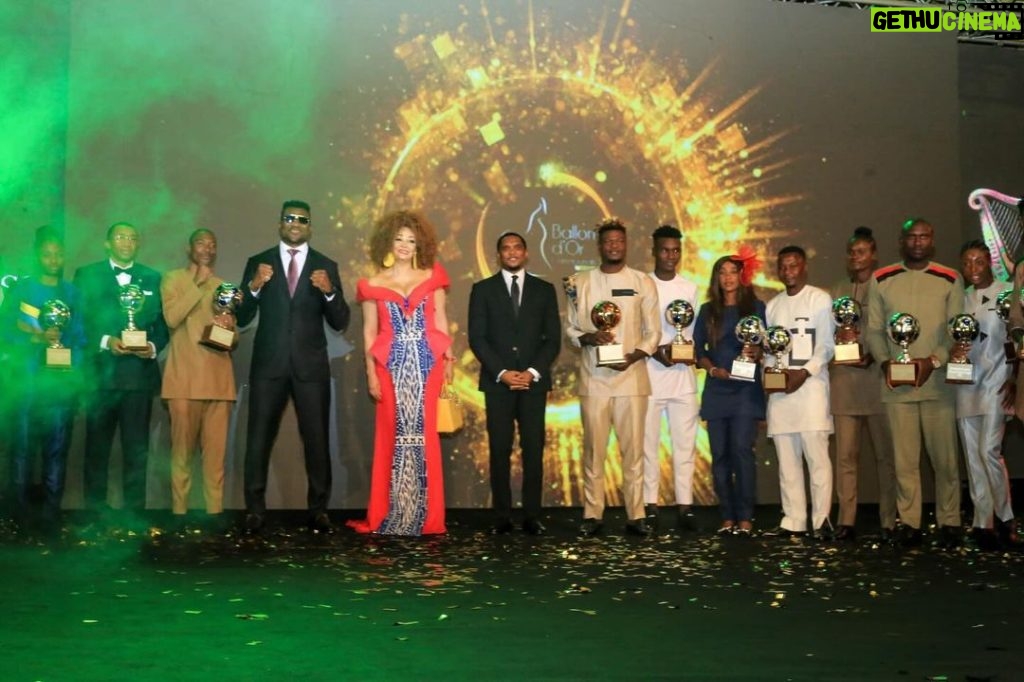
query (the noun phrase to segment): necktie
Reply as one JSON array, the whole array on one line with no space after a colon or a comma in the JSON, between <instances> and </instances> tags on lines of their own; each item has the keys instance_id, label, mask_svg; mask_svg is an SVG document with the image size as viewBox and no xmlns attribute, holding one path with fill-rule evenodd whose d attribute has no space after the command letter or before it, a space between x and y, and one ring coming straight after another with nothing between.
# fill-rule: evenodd
<instances>
[{"instance_id":1,"label":"necktie","mask_svg":"<svg viewBox=\"0 0 1024 682\"><path fill-rule=\"evenodd\" d=\"M288 249L291 258L290 259L288 267L287 276L288 288L290 297L293 297L297 286L299 271L296 256L299 251L298 249Z\"/></svg>"},{"instance_id":2,"label":"necktie","mask_svg":"<svg viewBox=\"0 0 1024 682\"><path fill-rule=\"evenodd\" d=\"M520 306L520 288L518 282L518 275L512 275L511 291L510 292L514 313L518 317Z\"/></svg>"}]
</instances>

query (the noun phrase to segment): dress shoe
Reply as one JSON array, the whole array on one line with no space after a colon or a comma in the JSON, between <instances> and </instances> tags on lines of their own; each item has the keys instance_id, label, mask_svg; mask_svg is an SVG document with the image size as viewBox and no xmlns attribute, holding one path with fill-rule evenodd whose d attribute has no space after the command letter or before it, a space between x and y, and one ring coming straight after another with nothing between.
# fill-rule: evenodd
<instances>
[{"instance_id":1,"label":"dress shoe","mask_svg":"<svg viewBox=\"0 0 1024 682\"><path fill-rule=\"evenodd\" d=\"M582 523L579 530L579 535L583 537L592 537L601 533L603 529L603 523L597 519L587 518Z\"/></svg>"},{"instance_id":2,"label":"dress shoe","mask_svg":"<svg viewBox=\"0 0 1024 682\"><path fill-rule=\"evenodd\" d=\"M309 527L313 532L329 534L332 533L337 529L331 521L327 513L325 512L319 512L312 517L309 522Z\"/></svg>"},{"instance_id":3,"label":"dress shoe","mask_svg":"<svg viewBox=\"0 0 1024 682\"><path fill-rule=\"evenodd\" d=\"M1011 519L1007 521L996 521L996 532L1001 543L1006 549L1020 549L1022 546L1022 541L1018 533L1016 519Z\"/></svg>"},{"instance_id":4,"label":"dress shoe","mask_svg":"<svg viewBox=\"0 0 1024 682\"><path fill-rule=\"evenodd\" d=\"M882 527L880 533L880 540L882 544L892 544L895 542L896 536L895 532L893 528L888 528Z\"/></svg>"},{"instance_id":5,"label":"dress shoe","mask_svg":"<svg viewBox=\"0 0 1024 682\"><path fill-rule=\"evenodd\" d=\"M834 530L829 520L826 518L821 525L813 530L810 535L810 540L817 542L829 542L833 540Z\"/></svg>"},{"instance_id":6,"label":"dress shoe","mask_svg":"<svg viewBox=\"0 0 1024 682\"><path fill-rule=\"evenodd\" d=\"M656 526L658 521L659 513L658 506L655 504L645 504L644 509L645 517L649 525Z\"/></svg>"},{"instance_id":7,"label":"dress shoe","mask_svg":"<svg viewBox=\"0 0 1024 682\"><path fill-rule=\"evenodd\" d=\"M685 505L679 505L677 511L677 529L684 532L695 532L699 530L695 516L689 506Z\"/></svg>"},{"instance_id":8,"label":"dress shoe","mask_svg":"<svg viewBox=\"0 0 1024 682\"><path fill-rule=\"evenodd\" d=\"M533 519L525 519L522 527L524 532L530 535L537 536L544 535L546 532L546 528L539 520Z\"/></svg>"},{"instance_id":9,"label":"dress shoe","mask_svg":"<svg viewBox=\"0 0 1024 682\"><path fill-rule=\"evenodd\" d=\"M944 525L939 527L939 536L936 544L939 548L952 550L958 548L962 544L963 538L963 533L961 528L956 526L948 526Z\"/></svg>"},{"instance_id":10,"label":"dress shoe","mask_svg":"<svg viewBox=\"0 0 1024 682\"><path fill-rule=\"evenodd\" d=\"M998 552L1002 550L1003 546L997 533L994 529L982 528L975 527L971 531L970 537L973 545L982 551Z\"/></svg>"},{"instance_id":11,"label":"dress shoe","mask_svg":"<svg viewBox=\"0 0 1024 682\"><path fill-rule=\"evenodd\" d=\"M715 532L716 535L724 537L725 536L729 536L733 534L736 528L734 521L726 520L728 521L723 521L721 525Z\"/></svg>"},{"instance_id":12,"label":"dress shoe","mask_svg":"<svg viewBox=\"0 0 1024 682\"><path fill-rule=\"evenodd\" d=\"M894 543L899 546L906 548L920 546L922 543L923 538L921 530L907 525L901 525L895 533L895 538Z\"/></svg>"},{"instance_id":13,"label":"dress shoe","mask_svg":"<svg viewBox=\"0 0 1024 682\"><path fill-rule=\"evenodd\" d=\"M249 534L256 534L262 531L264 524L264 518L262 514L256 513L248 513L245 518L244 527L245 532Z\"/></svg>"},{"instance_id":14,"label":"dress shoe","mask_svg":"<svg viewBox=\"0 0 1024 682\"><path fill-rule=\"evenodd\" d=\"M856 531L853 526L845 525L839 525L833 536L833 539L840 542L853 542L856 538Z\"/></svg>"},{"instance_id":15,"label":"dress shoe","mask_svg":"<svg viewBox=\"0 0 1024 682\"><path fill-rule=\"evenodd\" d=\"M507 534L513 531L514 527L510 519L500 519L490 530L490 534L495 535L502 535Z\"/></svg>"},{"instance_id":16,"label":"dress shoe","mask_svg":"<svg viewBox=\"0 0 1024 682\"><path fill-rule=\"evenodd\" d=\"M653 531L644 517L636 520L628 522L625 527L626 532L627 534L641 537L648 537L652 535Z\"/></svg>"},{"instance_id":17,"label":"dress shoe","mask_svg":"<svg viewBox=\"0 0 1024 682\"><path fill-rule=\"evenodd\" d=\"M805 531L794 531L778 525L777 527L764 531L760 534L764 537L773 538L788 538L797 537L805 535Z\"/></svg>"}]
</instances>

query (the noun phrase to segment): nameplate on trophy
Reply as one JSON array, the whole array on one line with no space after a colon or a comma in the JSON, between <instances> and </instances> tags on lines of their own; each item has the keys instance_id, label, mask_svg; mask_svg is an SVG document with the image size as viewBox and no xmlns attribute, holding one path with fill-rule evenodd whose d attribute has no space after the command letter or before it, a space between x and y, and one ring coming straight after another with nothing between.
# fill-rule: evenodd
<instances>
[{"instance_id":1,"label":"nameplate on trophy","mask_svg":"<svg viewBox=\"0 0 1024 682\"><path fill-rule=\"evenodd\" d=\"M961 363L951 362L946 365L946 378L944 382L952 384L974 384L974 365L970 363Z\"/></svg>"},{"instance_id":2,"label":"nameplate on trophy","mask_svg":"<svg viewBox=\"0 0 1024 682\"><path fill-rule=\"evenodd\" d=\"M690 365L695 364L695 347L693 343L672 343L670 351L670 358L672 362Z\"/></svg>"},{"instance_id":3,"label":"nameplate on trophy","mask_svg":"<svg viewBox=\"0 0 1024 682\"><path fill-rule=\"evenodd\" d=\"M887 375L889 384L893 386L913 385L917 385L917 365L914 363L903 363L891 362L888 366Z\"/></svg>"},{"instance_id":4,"label":"nameplate on trophy","mask_svg":"<svg viewBox=\"0 0 1024 682\"><path fill-rule=\"evenodd\" d=\"M757 367L757 363L738 358L733 361L730 373L732 379L751 382L755 381Z\"/></svg>"},{"instance_id":5,"label":"nameplate on trophy","mask_svg":"<svg viewBox=\"0 0 1024 682\"><path fill-rule=\"evenodd\" d=\"M837 343L834 347L834 364L859 364L862 359L861 347L859 343L847 343L843 344Z\"/></svg>"},{"instance_id":6,"label":"nameplate on trophy","mask_svg":"<svg viewBox=\"0 0 1024 682\"><path fill-rule=\"evenodd\" d=\"M788 373L784 370L772 371L772 368L767 368L762 375L763 387L766 393L785 393L788 387Z\"/></svg>"},{"instance_id":7,"label":"nameplate on trophy","mask_svg":"<svg viewBox=\"0 0 1024 682\"><path fill-rule=\"evenodd\" d=\"M124 329L121 334L121 342L125 349L133 351L145 350L149 348L146 330L134 330Z\"/></svg>"},{"instance_id":8,"label":"nameplate on trophy","mask_svg":"<svg viewBox=\"0 0 1024 682\"><path fill-rule=\"evenodd\" d=\"M596 346L597 358L597 366L603 366L617 365L625 363L625 359L623 345L616 343Z\"/></svg>"},{"instance_id":9,"label":"nameplate on trophy","mask_svg":"<svg viewBox=\"0 0 1024 682\"><path fill-rule=\"evenodd\" d=\"M236 335L235 331L216 324L210 324L205 327L200 342L202 344L217 350L231 350L234 346Z\"/></svg>"},{"instance_id":10,"label":"nameplate on trophy","mask_svg":"<svg viewBox=\"0 0 1024 682\"><path fill-rule=\"evenodd\" d=\"M45 367L53 369L70 369L72 365L71 349L64 347L49 347L45 349Z\"/></svg>"}]
</instances>

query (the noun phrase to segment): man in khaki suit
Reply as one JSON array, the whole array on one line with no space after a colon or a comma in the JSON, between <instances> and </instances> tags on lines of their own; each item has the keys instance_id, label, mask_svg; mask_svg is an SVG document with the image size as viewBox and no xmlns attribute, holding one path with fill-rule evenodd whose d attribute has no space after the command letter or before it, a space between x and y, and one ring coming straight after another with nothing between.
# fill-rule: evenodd
<instances>
[{"instance_id":1,"label":"man in khaki suit","mask_svg":"<svg viewBox=\"0 0 1024 682\"><path fill-rule=\"evenodd\" d=\"M604 473L610 427L614 427L622 458L623 496L628 521L626 527L628 533L645 537L652 532L645 519L642 494L644 428L650 385L645 359L656 350L661 334L656 286L646 274L626 266L627 243L625 226L616 219L601 224L598 230L598 243L601 260L599 267L575 276L575 290L568 286L567 336L573 345L581 348L579 391L583 430L584 499L584 521L579 532L584 536L593 536L601 531L605 504ZM589 315L596 304L603 301L615 302L622 314L617 326L609 331L597 330ZM597 346L613 343L623 344L624 362L611 366L597 366Z\"/></svg>"},{"instance_id":2,"label":"man in khaki suit","mask_svg":"<svg viewBox=\"0 0 1024 682\"><path fill-rule=\"evenodd\" d=\"M198 443L202 451L205 506L208 514L219 514L223 509L224 462L229 418L236 395L232 363L229 352L200 344L205 328L216 320L220 326L234 329L234 322L230 314L215 315L213 301L216 290L223 281L213 273L217 244L215 233L206 229L197 229L189 238L189 266L166 273L161 284L164 317L171 332L161 394L167 402L171 423L171 466L172 508L175 515L184 515L187 511L191 477L191 459Z\"/></svg>"}]
</instances>

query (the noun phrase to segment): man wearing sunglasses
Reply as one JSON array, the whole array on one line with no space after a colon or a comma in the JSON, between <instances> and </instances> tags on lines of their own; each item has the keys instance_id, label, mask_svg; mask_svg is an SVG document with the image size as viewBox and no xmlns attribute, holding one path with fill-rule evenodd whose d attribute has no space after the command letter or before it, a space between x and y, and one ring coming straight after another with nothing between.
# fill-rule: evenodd
<instances>
[{"instance_id":1,"label":"man wearing sunglasses","mask_svg":"<svg viewBox=\"0 0 1024 682\"><path fill-rule=\"evenodd\" d=\"M249 258L242 281L244 298L236 313L239 326L247 325L259 314L251 365L245 472L246 531L257 534L263 527L266 508L265 496L271 452L289 397L293 403L303 444L308 486L309 525L314 531L329 532L334 529L326 511L332 485L328 441L330 398L330 372L324 322L336 331L344 331L351 315L343 294L336 262L308 246L312 231L309 204L291 199L282 205L279 227L280 244Z\"/></svg>"}]
</instances>

